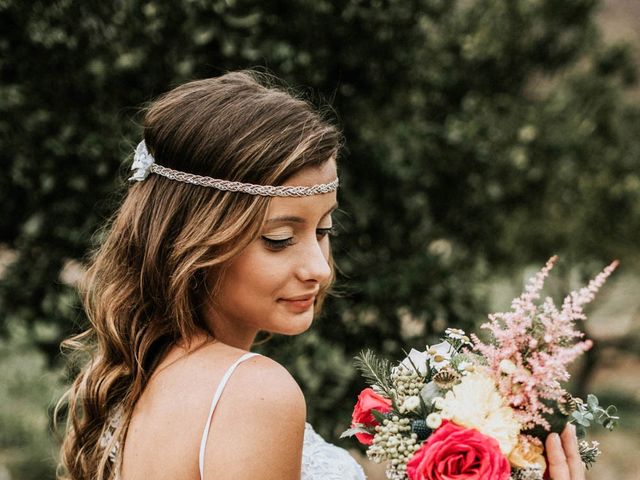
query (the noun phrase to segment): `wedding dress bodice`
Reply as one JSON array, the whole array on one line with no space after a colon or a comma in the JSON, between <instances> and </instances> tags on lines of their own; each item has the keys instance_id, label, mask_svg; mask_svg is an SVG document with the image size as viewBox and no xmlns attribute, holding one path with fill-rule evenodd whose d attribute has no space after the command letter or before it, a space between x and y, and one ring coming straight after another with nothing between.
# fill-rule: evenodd
<instances>
[{"instance_id":1,"label":"wedding dress bodice","mask_svg":"<svg viewBox=\"0 0 640 480\"><path fill-rule=\"evenodd\" d=\"M366 480L365 474L360 466L347 451L325 441L313 428L309 423L305 423L304 437L302 455L302 461L301 480ZM199 455L199 465L200 479L203 480L204 457L210 425L215 408L225 386L234 370L241 362L258 354L249 352L242 356L230 366L219 384L212 400L208 418L202 436ZM119 421L117 416L111 420L110 428L101 440L103 446L108 445ZM110 452L111 461L115 461L119 444Z\"/></svg>"},{"instance_id":2,"label":"wedding dress bodice","mask_svg":"<svg viewBox=\"0 0 640 480\"><path fill-rule=\"evenodd\" d=\"M305 427L302 460L302 471L301 480L365 480L365 476L361 467L346 450L340 448L325 441L320 435L315 432L310 424L306 423Z\"/></svg>"}]
</instances>

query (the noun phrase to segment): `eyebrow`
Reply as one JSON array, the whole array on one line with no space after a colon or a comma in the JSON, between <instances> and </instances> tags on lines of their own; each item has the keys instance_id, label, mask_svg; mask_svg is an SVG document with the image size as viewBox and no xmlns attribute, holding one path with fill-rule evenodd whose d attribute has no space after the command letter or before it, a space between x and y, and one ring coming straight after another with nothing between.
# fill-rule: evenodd
<instances>
[{"instance_id":1,"label":"eyebrow","mask_svg":"<svg viewBox=\"0 0 640 480\"><path fill-rule=\"evenodd\" d=\"M275 217L267 220L264 224L279 223L296 223L303 224L307 222L304 218L296 216L281 216ZM338 208L338 204L336 203L321 217L323 218L328 215Z\"/></svg>"}]
</instances>

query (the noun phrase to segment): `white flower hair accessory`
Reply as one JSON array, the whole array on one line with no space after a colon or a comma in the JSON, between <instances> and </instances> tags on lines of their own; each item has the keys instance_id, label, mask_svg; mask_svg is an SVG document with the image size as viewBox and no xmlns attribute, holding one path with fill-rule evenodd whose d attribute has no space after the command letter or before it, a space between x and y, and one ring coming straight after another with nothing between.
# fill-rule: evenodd
<instances>
[{"instance_id":1,"label":"white flower hair accessory","mask_svg":"<svg viewBox=\"0 0 640 480\"><path fill-rule=\"evenodd\" d=\"M132 181L138 181L140 182L146 179L151 170L151 166L156 162L148 151L144 140L137 145L135 152L131 170L135 170L132 176L127 180Z\"/></svg>"},{"instance_id":2,"label":"white flower hair accessory","mask_svg":"<svg viewBox=\"0 0 640 480\"><path fill-rule=\"evenodd\" d=\"M217 189L225 191L245 193L253 195L276 197L298 197L329 193L334 191L338 188L339 182L338 178L328 183L308 186L282 186L260 185L219 179L178 171L155 163L155 158L148 152L144 139L136 147L131 170L135 170L134 174L127 180L143 182L151 172L165 177L169 179Z\"/></svg>"}]
</instances>

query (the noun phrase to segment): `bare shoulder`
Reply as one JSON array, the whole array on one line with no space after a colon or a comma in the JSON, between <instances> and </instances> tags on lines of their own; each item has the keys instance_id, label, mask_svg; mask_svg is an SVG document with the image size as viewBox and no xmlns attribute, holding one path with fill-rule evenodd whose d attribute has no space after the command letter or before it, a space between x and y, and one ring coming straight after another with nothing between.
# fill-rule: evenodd
<instances>
[{"instance_id":1,"label":"bare shoulder","mask_svg":"<svg viewBox=\"0 0 640 480\"><path fill-rule=\"evenodd\" d=\"M298 384L284 366L269 358L261 355L257 355L239 364L234 375L235 386L231 388L231 396L238 395L237 401L244 402L248 405L252 404L257 407L262 404L278 405L288 408L302 409L306 413L304 396Z\"/></svg>"},{"instance_id":2,"label":"bare shoulder","mask_svg":"<svg viewBox=\"0 0 640 480\"><path fill-rule=\"evenodd\" d=\"M221 403L223 397L232 398L234 404L258 407L262 404L268 404L272 407L283 406L287 408L296 408L306 410L304 396L297 382L285 367L269 357L261 355L255 355L241 362L230 377L220 401ZM211 378L215 378L215 372L207 372L211 367L218 371L219 365L230 365L247 352L231 346L218 344L210 347L208 351L204 351L196 374L199 382L203 373ZM193 364L189 368L194 371Z\"/></svg>"},{"instance_id":3,"label":"bare shoulder","mask_svg":"<svg viewBox=\"0 0 640 480\"><path fill-rule=\"evenodd\" d=\"M252 478L262 480L299 480L306 409L304 396L297 382L283 366L268 357L255 356L240 363L227 384L214 413L205 452L204 479L215 478L221 480L240 478Z\"/></svg>"}]
</instances>

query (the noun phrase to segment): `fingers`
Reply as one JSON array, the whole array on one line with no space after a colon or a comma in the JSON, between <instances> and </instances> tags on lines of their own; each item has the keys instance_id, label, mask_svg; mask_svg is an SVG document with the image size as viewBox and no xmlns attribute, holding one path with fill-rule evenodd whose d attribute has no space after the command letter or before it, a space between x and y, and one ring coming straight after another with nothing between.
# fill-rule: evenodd
<instances>
[{"instance_id":1,"label":"fingers","mask_svg":"<svg viewBox=\"0 0 640 480\"><path fill-rule=\"evenodd\" d=\"M585 480L585 468L579 453L578 443L575 426L571 424L568 424L563 431L561 436L562 444L569 468L572 480Z\"/></svg>"},{"instance_id":2,"label":"fingers","mask_svg":"<svg viewBox=\"0 0 640 480\"><path fill-rule=\"evenodd\" d=\"M573 480L571 474L563 448L560 437L557 433L552 433L548 435L545 444L547 456L549 464L549 475L552 480Z\"/></svg>"},{"instance_id":3,"label":"fingers","mask_svg":"<svg viewBox=\"0 0 640 480\"><path fill-rule=\"evenodd\" d=\"M585 469L580 457L575 429L574 425L566 425L561 437L557 433L553 433L548 436L545 444L549 466L549 474L552 480L585 480Z\"/></svg>"}]
</instances>

